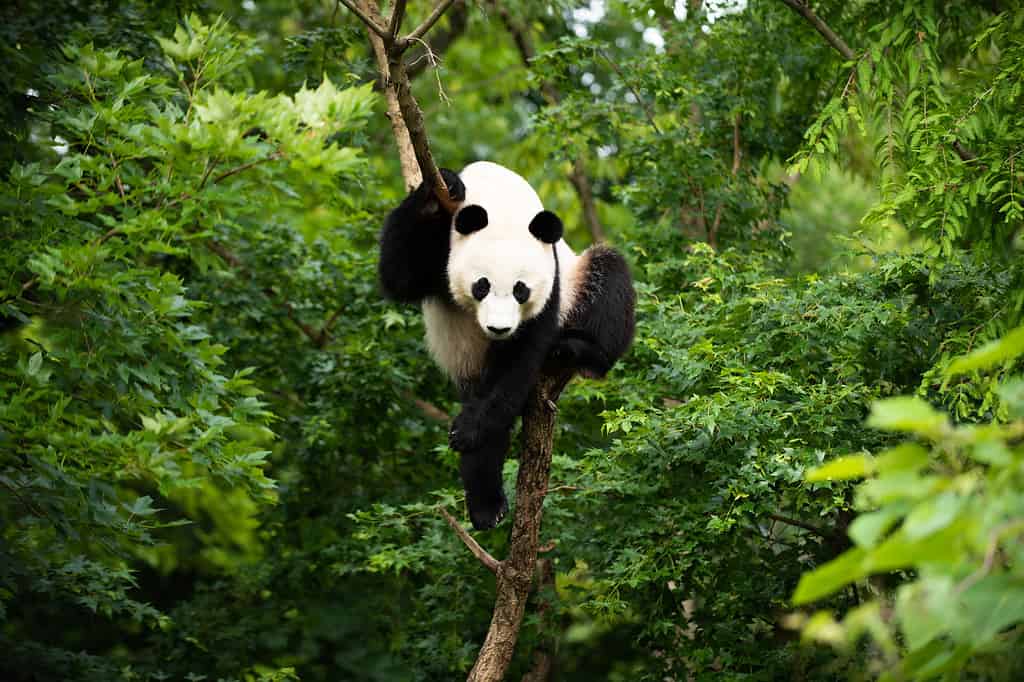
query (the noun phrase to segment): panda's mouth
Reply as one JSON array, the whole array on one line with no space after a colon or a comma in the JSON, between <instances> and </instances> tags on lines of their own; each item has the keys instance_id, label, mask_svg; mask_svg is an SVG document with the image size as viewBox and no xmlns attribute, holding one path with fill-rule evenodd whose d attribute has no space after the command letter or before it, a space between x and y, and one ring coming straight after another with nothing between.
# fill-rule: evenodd
<instances>
[{"instance_id":1,"label":"panda's mouth","mask_svg":"<svg viewBox=\"0 0 1024 682\"><path fill-rule=\"evenodd\" d=\"M502 327L487 325L484 331L489 338L493 340L503 340L511 337L513 331L512 327Z\"/></svg>"}]
</instances>

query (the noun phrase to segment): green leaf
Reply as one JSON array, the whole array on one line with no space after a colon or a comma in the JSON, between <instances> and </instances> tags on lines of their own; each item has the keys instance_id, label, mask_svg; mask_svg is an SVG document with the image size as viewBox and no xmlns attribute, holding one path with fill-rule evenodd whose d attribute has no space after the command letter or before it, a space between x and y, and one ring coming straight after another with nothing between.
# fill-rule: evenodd
<instances>
[{"instance_id":1,"label":"green leaf","mask_svg":"<svg viewBox=\"0 0 1024 682\"><path fill-rule=\"evenodd\" d=\"M30 357L30 358L27 364L26 372L30 377L34 377L39 371L42 365L42 353L38 351Z\"/></svg>"},{"instance_id":2,"label":"green leaf","mask_svg":"<svg viewBox=\"0 0 1024 682\"><path fill-rule=\"evenodd\" d=\"M951 376L975 370L987 369L1014 358L1024 353L1024 325L1009 332L999 339L987 344L967 355L955 359L947 368L946 373Z\"/></svg>"},{"instance_id":3,"label":"green leaf","mask_svg":"<svg viewBox=\"0 0 1024 682\"><path fill-rule=\"evenodd\" d=\"M908 471L915 472L927 466L929 462L928 451L920 445L913 443L905 443L886 451L877 456L875 460L875 469L881 474L899 471Z\"/></svg>"},{"instance_id":4,"label":"green leaf","mask_svg":"<svg viewBox=\"0 0 1024 682\"><path fill-rule=\"evenodd\" d=\"M940 530L951 524L958 514L962 505L962 497L952 492L948 492L925 500L918 504L909 514L905 520L902 528L908 539L915 540Z\"/></svg>"},{"instance_id":5,"label":"green leaf","mask_svg":"<svg viewBox=\"0 0 1024 682\"><path fill-rule=\"evenodd\" d=\"M871 427L888 431L908 432L934 439L938 438L950 429L947 417L919 398L904 396L877 401L873 405L867 423Z\"/></svg>"},{"instance_id":6,"label":"green leaf","mask_svg":"<svg viewBox=\"0 0 1024 682\"><path fill-rule=\"evenodd\" d=\"M906 513L911 506L907 503L894 503L874 512L861 514L851 523L848 529L848 535L858 547L868 549L874 547L885 533L893 527Z\"/></svg>"},{"instance_id":7,"label":"green leaf","mask_svg":"<svg viewBox=\"0 0 1024 682\"><path fill-rule=\"evenodd\" d=\"M862 578L866 575L863 565L863 561L868 554L862 549L855 548L845 552L837 558L802 576L793 597L794 605L801 605L829 595L845 586Z\"/></svg>"},{"instance_id":8,"label":"green leaf","mask_svg":"<svg viewBox=\"0 0 1024 682\"><path fill-rule=\"evenodd\" d=\"M862 454L841 457L807 472L805 479L809 482L817 482L833 480L846 480L864 477L873 471L873 461L870 456Z\"/></svg>"}]
</instances>

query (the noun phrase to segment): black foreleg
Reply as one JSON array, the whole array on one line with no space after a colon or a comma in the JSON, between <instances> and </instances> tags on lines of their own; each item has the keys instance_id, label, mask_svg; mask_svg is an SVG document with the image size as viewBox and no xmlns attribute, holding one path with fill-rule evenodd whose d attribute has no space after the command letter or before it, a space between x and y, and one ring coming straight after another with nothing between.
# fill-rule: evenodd
<instances>
[{"instance_id":1,"label":"black foreleg","mask_svg":"<svg viewBox=\"0 0 1024 682\"><path fill-rule=\"evenodd\" d=\"M508 512L508 503L503 489L502 472L504 459L509 446L509 434L506 432L482 443L479 447L461 453L460 462L460 472L466 495L466 501L471 521L475 530L485 530L495 527Z\"/></svg>"},{"instance_id":2,"label":"black foreleg","mask_svg":"<svg viewBox=\"0 0 1024 682\"><path fill-rule=\"evenodd\" d=\"M447 297L448 293L446 270L449 254L450 234L452 215L445 210L424 182L408 196L387 216L380 238L379 276L382 289L386 296L400 302L418 302L429 296ZM449 189L452 200L461 201L465 198L465 188L458 175L448 169L442 169L441 173Z\"/></svg>"},{"instance_id":3,"label":"black foreleg","mask_svg":"<svg viewBox=\"0 0 1024 682\"><path fill-rule=\"evenodd\" d=\"M501 488L501 465L508 447L515 419L521 415L530 392L538 381L544 359L557 333L557 284L552 298L539 316L529 321L508 341L492 342L485 364L486 368L478 383L465 394L462 410L453 423L449 439L451 447L462 454L461 466L471 520L477 530L492 528L504 515L507 504Z\"/></svg>"}]
</instances>

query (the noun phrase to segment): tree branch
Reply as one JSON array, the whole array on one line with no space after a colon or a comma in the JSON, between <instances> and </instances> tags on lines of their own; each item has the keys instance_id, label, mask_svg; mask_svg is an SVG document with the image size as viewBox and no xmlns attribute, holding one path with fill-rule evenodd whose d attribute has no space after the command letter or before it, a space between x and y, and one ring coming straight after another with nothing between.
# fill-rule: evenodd
<instances>
[{"instance_id":1,"label":"tree branch","mask_svg":"<svg viewBox=\"0 0 1024 682\"><path fill-rule=\"evenodd\" d=\"M396 0L389 23L388 34L393 41L396 38L405 14L406 0Z\"/></svg>"},{"instance_id":2,"label":"tree branch","mask_svg":"<svg viewBox=\"0 0 1024 682\"><path fill-rule=\"evenodd\" d=\"M818 527L811 524L778 514L767 514L768 518L785 524L803 529L815 534L823 538L829 539L833 539L834 535Z\"/></svg>"},{"instance_id":3,"label":"tree branch","mask_svg":"<svg viewBox=\"0 0 1024 682\"><path fill-rule=\"evenodd\" d=\"M794 0L780 0L785 4L805 18L826 40L834 48L848 61L856 60L856 55L850 47L819 17L815 14L806 1Z\"/></svg>"},{"instance_id":4,"label":"tree branch","mask_svg":"<svg viewBox=\"0 0 1024 682\"><path fill-rule=\"evenodd\" d=\"M424 415L436 421L443 423L450 423L452 418L448 413L435 405L418 397L409 391L403 391L403 395L409 399Z\"/></svg>"},{"instance_id":5,"label":"tree branch","mask_svg":"<svg viewBox=\"0 0 1024 682\"><path fill-rule=\"evenodd\" d=\"M404 51L410 44L422 38L425 33L431 28L452 4L455 0L440 0L430 15L411 33L399 41L396 41L396 46Z\"/></svg>"},{"instance_id":6,"label":"tree branch","mask_svg":"<svg viewBox=\"0 0 1024 682\"><path fill-rule=\"evenodd\" d=\"M549 477L557 410L555 402L571 378L568 373L556 376L543 376L531 394L523 418L523 445L516 488L516 502L509 554L498 566L496 600L487 636L468 678L468 682L499 682L503 679L513 655L531 587L539 546L539 532Z\"/></svg>"},{"instance_id":7,"label":"tree branch","mask_svg":"<svg viewBox=\"0 0 1024 682\"><path fill-rule=\"evenodd\" d=\"M275 151L266 157L260 158L240 165L223 172L213 178L212 183L216 184L232 176L242 172L260 164L276 160L283 158L283 152L279 151ZM205 183L205 177L203 182Z\"/></svg>"},{"instance_id":8,"label":"tree branch","mask_svg":"<svg viewBox=\"0 0 1024 682\"><path fill-rule=\"evenodd\" d=\"M339 1L358 17L369 29L379 37L383 39L391 39L391 34L366 12L365 7L360 7L354 0L341 0Z\"/></svg>"},{"instance_id":9,"label":"tree branch","mask_svg":"<svg viewBox=\"0 0 1024 682\"><path fill-rule=\"evenodd\" d=\"M493 573L497 573L499 567L499 563L496 559L480 546L458 522L455 518L450 515L444 508L439 507L438 511L447 522L470 551L487 569Z\"/></svg>"},{"instance_id":10,"label":"tree branch","mask_svg":"<svg viewBox=\"0 0 1024 682\"><path fill-rule=\"evenodd\" d=\"M371 30L369 36L375 55L388 103L388 114L399 151L400 162L407 189L415 188L421 181L427 183L443 206L452 213L458 207L451 199L431 153L421 110L412 93L410 81L402 55L409 43L401 41L392 41L390 36L379 36ZM361 11L375 24L382 21L379 8L374 0L359 0ZM454 0L443 0L435 9L432 24Z\"/></svg>"},{"instance_id":11,"label":"tree branch","mask_svg":"<svg viewBox=\"0 0 1024 682\"><path fill-rule=\"evenodd\" d=\"M593 242L605 242L605 235L603 227L598 215L591 184L583 163L582 157L578 157L573 165L573 170L569 176L570 181L576 190L586 219Z\"/></svg>"},{"instance_id":12,"label":"tree branch","mask_svg":"<svg viewBox=\"0 0 1024 682\"><path fill-rule=\"evenodd\" d=\"M406 70L410 79L414 79L427 68L431 65L430 52L437 54L443 54L454 41L464 33L468 23L468 8L465 0L456 0L448 14L448 26L444 29L435 31L432 38L421 53L411 56Z\"/></svg>"}]
</instances>

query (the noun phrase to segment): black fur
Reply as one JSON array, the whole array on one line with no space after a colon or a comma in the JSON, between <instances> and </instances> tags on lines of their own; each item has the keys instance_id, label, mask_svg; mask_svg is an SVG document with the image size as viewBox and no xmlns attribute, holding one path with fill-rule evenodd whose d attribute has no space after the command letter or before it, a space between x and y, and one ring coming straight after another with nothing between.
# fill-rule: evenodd
<instances>
[{"instance_id":1,"label":"black fur","mask_svg":"<svg viewBox=\"0 0 1024 682\"><path fill-rule=\"evenodd\" d=\"M488 225L488 216L486 211L483 207L474 204L462 208L455 216L455 227L458 232L463 235L467 235L482 229Z\"/></svg>"},{"instance_id":2,"label":"black fur","mask_svg":"<svg viewBox=\"0 0 1024 682\"><path fill-rule=\"evenodd\" d=\"M540 314L522 324L510 339L490 342L481 377L459 386L462 410L453 423L449 438L451 447L460 453L460 470L472 524L478 530L492 528L507 514L508 504L502 486L502 465L510 443L510 433L542 371L569 369L588 376L602 377L628 348L634 333L635 296L628 267L619 253L600 245L587 251L587 271L573 309L559 330L559 289L557 252L553 252L555 274L553 290ZM382 232L379 272L382 289L390 299L413 303L433 296L454 307L447 276L452 215L445 211L423 184L388 215ZM561 239L562 223L554 214L544 210L529 224L530 233L549 244ZM466 188L456 174L443 168L441 172L453 199L464 201ZM480 207L480 212L461 210L467 230L486 220L486 212Z\"/></svg>"},{"instance_id":3,"label":"black fur","mask_svg":"<svg viewBox=\"0 0 1024 682\"><path fill-rule=\"evenodd\" d=\"M382 289L386 296L398 302L417 303L432 295L450 301L447 273L452 215L442 207L428 187L423 183L386 217L381 236L380 245L379 276ZM450 197L457 202L465 199L465 187L458 175L447 169L441 169L441 174L448 187Z\"/></svg>"},{"instance_id":4,"label":"black fur","mask_svg":"<svg viewBox=\"0 0 1024 682\"><path fill-rule=\"evenodd\" d=\"M600 245L589 249L586 277L576 297L574 308L565 321L557 342L548 357L548 368L569 368L589 377L604 377L614 364L627 350L633 339L635 324L635 293L630 272L624 258L614 250Z\"/></svg>"},{"instance_id":5,"label":"black fur","mask_svg":"<svg viewBox=\"0 0 1024 682\"><path fill-rule=\"evenodd\" d=\"M562 238L563 232L563 225L561 220L553 213L546 210L542 210L532 219L529 225L529 230L536 238L545 243L550 244L554 244Z\"/></svg>"}]
</instances>

